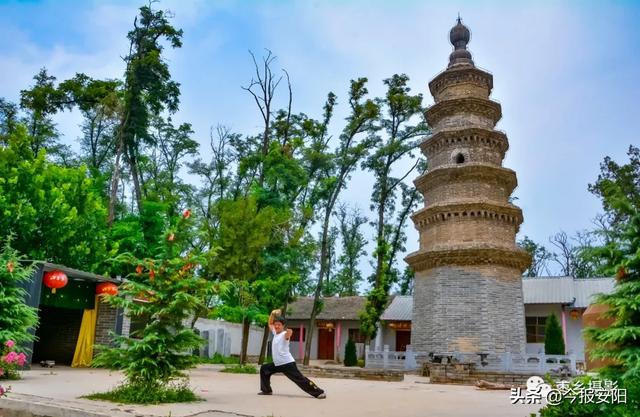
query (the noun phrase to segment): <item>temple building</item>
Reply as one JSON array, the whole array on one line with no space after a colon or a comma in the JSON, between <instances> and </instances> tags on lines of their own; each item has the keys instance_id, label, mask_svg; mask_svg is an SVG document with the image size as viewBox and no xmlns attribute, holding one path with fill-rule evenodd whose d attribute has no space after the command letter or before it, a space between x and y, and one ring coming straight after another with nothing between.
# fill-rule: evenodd
<instances>
[{"instance_id":1,"label":"temple building","mask_svg":"<svg viewBox=\"0 0 640 417\"><path fill-rule=\"evenodd\" d=\"M416 352L501 352L524 353L526 344L525 333L525 317L521 274L530 264L530 256L516 245L516 234L523 219L522 210L510 202L510 196L517 185L516 172L501 165L509 145L506 134L494 128L502 115L500 104L489 98L494 82L491 74L476 67L467 46L470 39L470 30L459 20L450 32L450 40L454 47L447 69L436 76L428 85L435 102L424 114L432 129L432 135L422 142L421 149L428 159L429 170L413 182L423 195L425 206L411 217L419 233L419 249L405 259L415 271L411 343Z\"/></svg>"}]
</instances>

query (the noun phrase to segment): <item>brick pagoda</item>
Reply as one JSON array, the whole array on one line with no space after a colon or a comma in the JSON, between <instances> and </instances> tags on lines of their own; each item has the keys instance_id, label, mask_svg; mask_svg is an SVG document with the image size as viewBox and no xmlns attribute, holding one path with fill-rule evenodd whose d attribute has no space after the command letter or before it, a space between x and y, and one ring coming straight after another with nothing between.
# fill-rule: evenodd
<instances>
[{"instance_id":1,"label":"brick pagoda","mask_svg":"<svg viewBox=\"0 0 640 417\"><path fill-rule=\"evenodd\" d=\"M411 217L419 233L419 250L407 256L406 260L415 271L413 319L411 342L414 352L442 352L493 353L502 352L525 353L525 325L521 275L530 263L530 255L517 247L515 238L523 218L521 209L510 202L510 196L517 185L516 172L501 165L509 145L505 133L493 129L501 117L501 105L489 98L493 84L492 74L476 68L466 45L470 39L470 31L459 20L450 33L450 40L454 47L447 69L435 77L428 85L436 103L426 111L425 115L433 133L420 146L428 160L429 170L413 182L424 197L425 206Z\"/></svg>"}]
</instances>

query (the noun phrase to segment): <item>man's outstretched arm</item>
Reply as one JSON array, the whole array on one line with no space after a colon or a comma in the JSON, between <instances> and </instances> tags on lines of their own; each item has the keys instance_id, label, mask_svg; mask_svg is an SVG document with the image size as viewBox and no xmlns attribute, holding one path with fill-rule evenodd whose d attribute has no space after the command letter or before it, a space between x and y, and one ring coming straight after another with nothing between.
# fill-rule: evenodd
<instances>
[{"instance_id":1,"label":"man's outstretched arm","mask_svg":"<svg viewBox=\"0 0 640 417\"><path fill-rule=\"evenodd\" d=\"M274 319L281 314L281 310L280 309L276 309L271 312L268 321L268 325L271 332L275 332L274 325Z\"/></svg>"}]
</instances>

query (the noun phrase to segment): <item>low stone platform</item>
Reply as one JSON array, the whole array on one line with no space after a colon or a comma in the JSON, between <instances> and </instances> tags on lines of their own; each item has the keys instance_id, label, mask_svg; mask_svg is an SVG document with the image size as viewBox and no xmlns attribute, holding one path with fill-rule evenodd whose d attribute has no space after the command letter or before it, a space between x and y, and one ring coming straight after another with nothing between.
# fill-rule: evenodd
<instances>
[{"instance_id":1,"label":"low stone platform","mask_svg":"<svg viewBox=\"0 0 640 417\"><path fill-rule=\"evenodd\" d=\"M473 385L480 380L515 386L524 386L526 382L534 374L526 374L499 372L492 372L475 369L475 365L465 363L455 364L425 363L423 369L423 375L429 376L431 383L440 384L450 384Z\"/></svg>"},{"instance_id":2,"label":"low stone platform","mask_svg":"<svg viewBox=\"0 0 640 417\"><path fill-rule=\"evenodd\" d=\"M303 374L309 377L324 378L351 379L356 379L378 381L393 381L395 382L404 380L404 373L400 371L379 369L372 369L356 367L350 367L326 365L320 366L309 366L297 365Z\"/></svg>"}]
</instances>

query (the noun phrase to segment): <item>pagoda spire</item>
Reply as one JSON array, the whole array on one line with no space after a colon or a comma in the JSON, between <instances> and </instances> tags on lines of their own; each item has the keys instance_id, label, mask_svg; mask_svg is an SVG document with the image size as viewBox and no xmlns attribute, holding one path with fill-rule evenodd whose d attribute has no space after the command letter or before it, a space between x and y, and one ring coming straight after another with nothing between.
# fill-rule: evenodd
<instances>
[{"instance_id":1,"label":"pagoda spire","mask_svg":"<svg viewBox=\"0 0 640 417\"><path fill-rule=\"evenodd\" d=\"M450 42L454 47L454 51L450 54L448 67L450 68L454 66L463 65L469 65L474 66L471 53L467 49L467 44L469 43L471 34L469 29L463 24L460 16L458 13L457 24L450 30Z\"/></svg>"}]
</instances>

